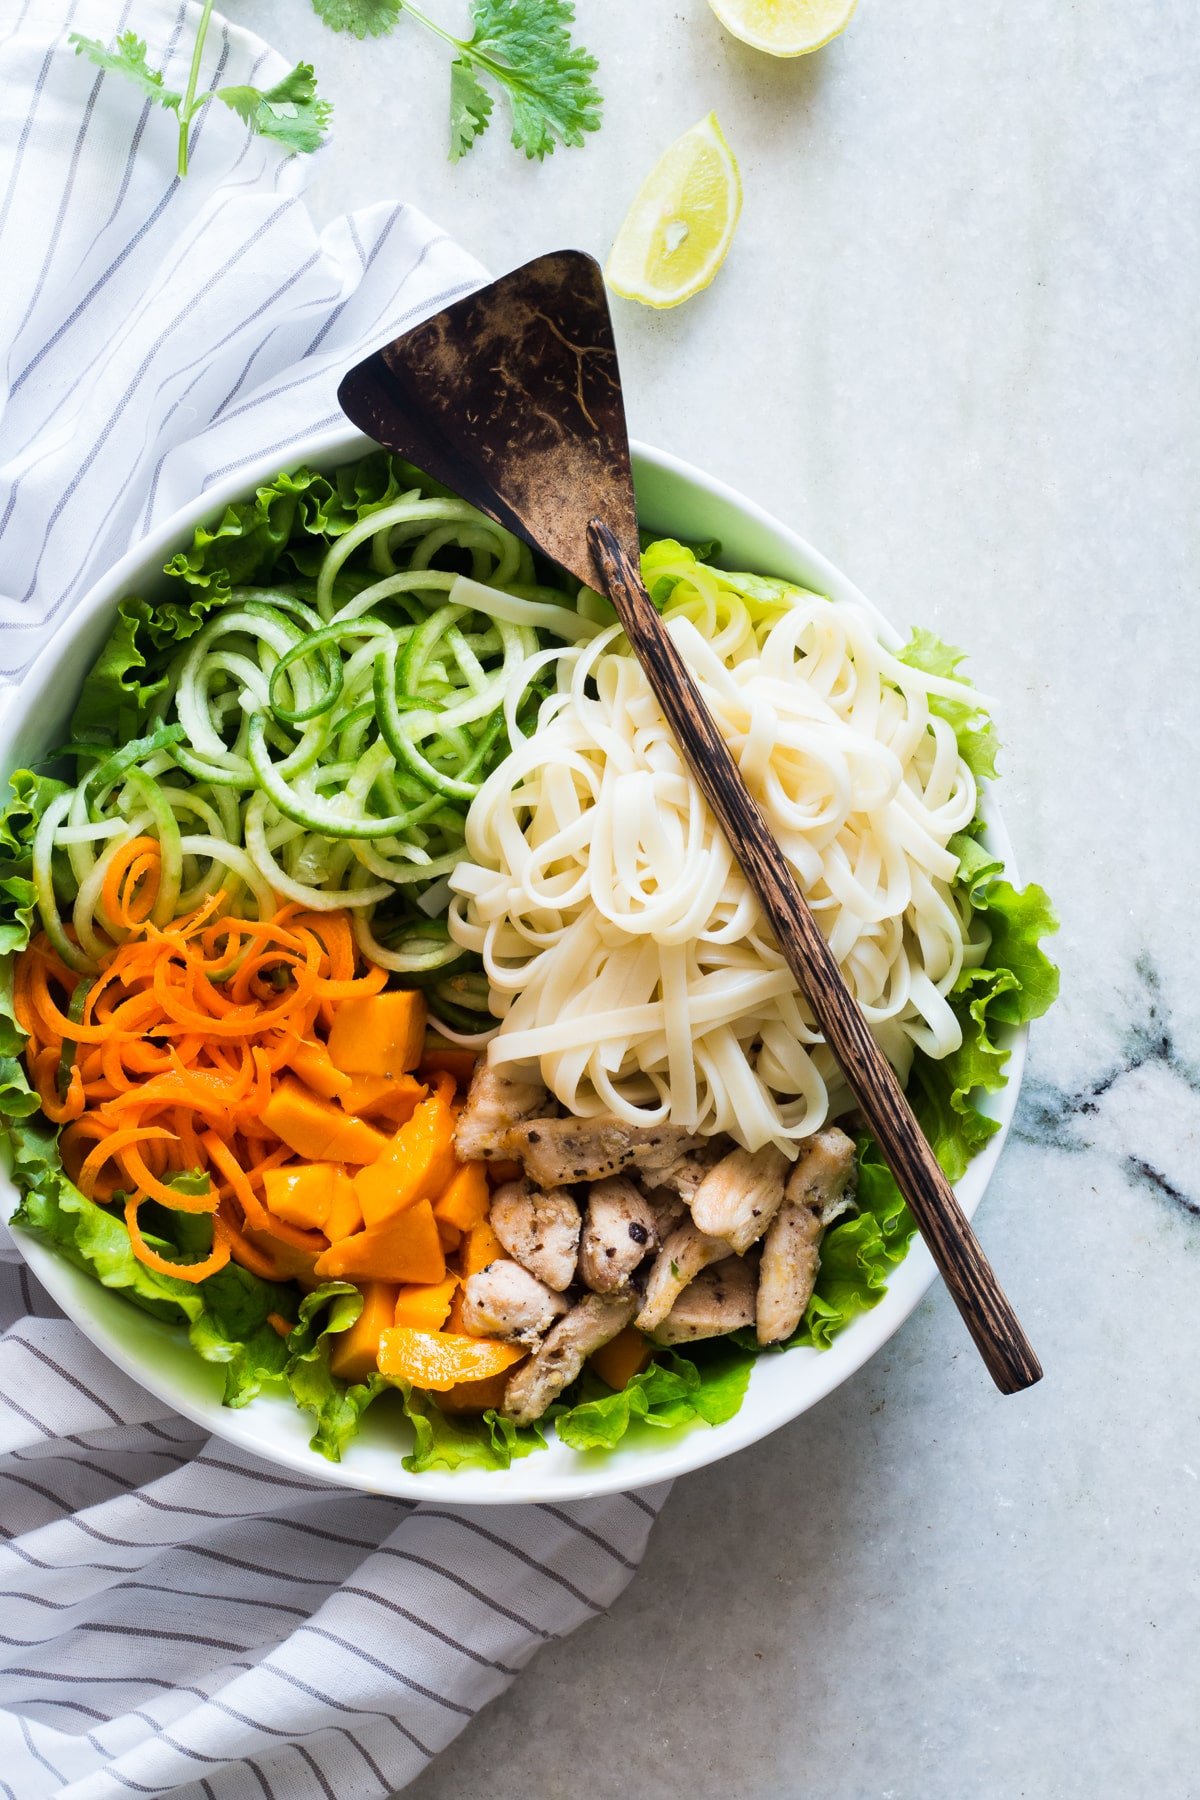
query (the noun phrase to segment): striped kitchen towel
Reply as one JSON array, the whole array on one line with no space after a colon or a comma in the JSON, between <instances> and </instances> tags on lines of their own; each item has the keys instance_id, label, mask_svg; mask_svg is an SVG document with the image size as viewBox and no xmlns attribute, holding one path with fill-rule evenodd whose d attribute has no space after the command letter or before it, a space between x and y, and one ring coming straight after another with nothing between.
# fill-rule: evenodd
<instances>
[{"instance_id":1,"label":"striped kitchen towel","mask_svg":"<svg viewBox=\"0 0 1200 1800\"><path fill-rule=\"evenodd\" d=\"M475 1510L399 1503L284 1474L202 1434L106 1364L36 1286L0 1225L0 1794L15 1800L181 1794L192 1800L352 1800L399 1790L545 1644L604 1610L631 1578L666 1489L579 1505ZM173 123L129 86L72 55L70 29L105 39L132 24L180 87L198 8L140 0L5 0L0 19L0 671L15 681L100 572L148 528L221 475L336 418L335 380L350 362L483 278L480 267L406 204L374 207L317 231L302 199L310 162L250 136L233 113L214 106L197 123L190 177L175 179ZM214 23L205 82L271 84L284 62L243 30Z\"/></svg>"}]
</instances>

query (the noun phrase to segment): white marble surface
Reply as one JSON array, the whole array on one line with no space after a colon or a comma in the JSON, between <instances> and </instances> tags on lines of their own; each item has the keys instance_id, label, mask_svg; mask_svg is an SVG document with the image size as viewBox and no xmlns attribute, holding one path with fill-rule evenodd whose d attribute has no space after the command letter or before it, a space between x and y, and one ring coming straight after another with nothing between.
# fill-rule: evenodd
<instances>
[{"instance_id":1,"label":"white marble surface","mask_svg":"<svg viewBox=\"0 0 1200 1800\"><path fill-rule=\"evenodd\" d=\"M409 1790L416 1800L637 1794L640 1800L766 1800L774 1796L943 1800L1115 1796L1179 1800L1198 1791L1196 1296L1200 1270L1200 960L1194 918L1200 875L1200 531L1196 528L1200 401L1200 40L1192 0L862 0L848 35L815 59L777 66L726 39L701 0L579 0L585 39L602 57L608 122L586 149L526 168L497 129L463 166L443 162L446 69L439 49L409 24L382 46L331 38L294 0L244 0L230 9L291 53L311 56L339 110L338 135L315 190L321 214L388 196L413 199L499 271L564 242L603 252L639 180L667 140L715 105L742 165L747 199L738 242L714 289L672 315L620 307L619 330L633 429L719 473L797 525L902 623L919 619L972 650L977 679L995 694L1006 743L1004 801L1026 874L1046 882L1063 912L1061 1006L1037 1029L1019 1127L981 1214L981 1230L1043 1356L1046 1381L1021 1400L992 1393L942 1292L934 1292L885 1354L817 1410L746 1455L679 1484L639 1576L610 1616L550 1651Z\"/></svg>"}]
</instances>

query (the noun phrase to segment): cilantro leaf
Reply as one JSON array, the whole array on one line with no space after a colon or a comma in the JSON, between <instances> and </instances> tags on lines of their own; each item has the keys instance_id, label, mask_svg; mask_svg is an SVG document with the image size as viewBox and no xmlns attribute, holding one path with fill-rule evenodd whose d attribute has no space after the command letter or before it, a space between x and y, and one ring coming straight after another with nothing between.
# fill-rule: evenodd
<instances>
[{"instance_id":1,"label":"cilantro leaf","mask_svg":"<svg viewBox=\"0 0 1200 1800\"><path fill-rule=\"evenodd\" d=\"M217 90L217 97L240 116L256 134L279 141L292 151L309 152L316 150L324 140L332 110L331 104L317 97L313 67L301 62L276 85L265 91L249 86L231 86Z\"/></svg>"},{"instance_id":2,"label":"cilantro leaf","mask_svg":"<svg viewBox=\"0 0 1200 1800\"><path fill-rule=\"evenodd\" d=\"M491 97L479 81L469 63L457 57L451 65L450 130L450 156L453 161L459 160L488 126L493 105Z\"/></svg>"},{"instance_id":3,"label":"cilantro leaf","mask_svg":"<svg viewBox=\"0 0 1200 1800\"><path fill-rule=\"evenodd\" d=\"M531 158L543 159L559 142L572 147L582 146L585 132L597 130L601 122L601 97L590 78L599 66L593 55L572 43L569 27L575 22L572 0L472 0L471 15L474 28L471 38L461 42L463 58L504 88L512 117L511 142Z\"/></svg>"},{"instance_id":4,"label":"cilantro leaf","mask_svg":"<svg viewBox=\"0 0 1200 1800\"><path fill-rule=\"evenodd\" d=\"M314 10L326 25L334 30L351 33L360 39L387 34L393 30L403 9L403 0L312 0Z\"/></svg>"},{"instance_id":5,"label":"cilantro leaf","mask_svg":"<svg viewBox=\"0 0 1200 1800\"><path fill-rule=\"evenodd\" d=\"M161 72L150 69L146 59L147 43L131 30L119 35L110 51L101 42L78 33L71 33L69 39L77 54L84 56L102 70L123 75L130 80L147 96L164 107L177 112L182 102L182 94L165 88Z\"/></svg>"}]
</instances>

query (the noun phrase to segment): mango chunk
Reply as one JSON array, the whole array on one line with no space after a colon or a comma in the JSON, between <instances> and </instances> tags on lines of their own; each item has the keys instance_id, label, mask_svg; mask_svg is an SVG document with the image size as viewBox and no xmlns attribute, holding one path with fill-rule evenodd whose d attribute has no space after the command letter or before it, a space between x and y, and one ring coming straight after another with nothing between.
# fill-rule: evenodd
<instances>
[{"instance_id":1,"label":"mango chunk","mask_svg":"<svg viewBox=\"0 0 1200 1800\"><path fill-rule=\"evenodd\" d=\"M333 1202L336 1170L331 1163L306 1163L267 1170L262 1178L265 1203L270 1212L279 1218L303 1228L325 1232Z\"/></svg>"},{"instance_id":2,"label":"mango chunk","mask_svg":"<svg viewBox=\"0 0 1200 1800\"><path fill-rule=\"evenodd\" d=\"M394 990L340 1002L336 1008L328 1039L329 1053L335 1065L346 1073L395 1077L417 1067L424 1047L427 1010L423 994L416 990Z\"/></svg>"},{"instance_id":3,"label":"mango chunk","mask_svg":"<svg viewBox=\"0 0 1200 1800\"><path fill-rule=\"evenodd\" d=\"M355 1180L366 1226L375 1225L421 1200L433 1201L439 1197L456 1169L453 1146L454 1114L447 1097L448 1084L424 1100L369 1167L361 1170Z\"/></svg>"},{"instance_id":4,"label":"mango chunk","mask_svg":"<svg viewBox=\"0 0 1200 1800\"><path fill-rule=\"evenodd\" d=\"M289 1066L302 1083L318 1095L329 1100L338 1100L351 1084L351 1078L335 1066L324 1044L311 1040L300 1040L289 1057Z\"/></svg>"},{"instance_id":5,"label":"mango chunk","mask_svg":"<svg viewBox=\"0 0 1200 1800\"><path fill-rule=\"evenodd\" d=\"M475 1338L448 1332L423 1332L404 1327L384 1331L379 1348L379 1369L386 1377L409 1381L415 1388L444 1391L464 1381L479 1380L502 1373L526 1354L523 1347L496 1340Z\"/></svg>"},{"instance_id":6,"label":"mango chunk","mask_svg":"<svg viewBox=\"0 0 1200 1800\"><path fill-rule=\"evenodd\" d=\"M477 1162L459 1165L434 1203L435 1216L440 1220L457 1227L460 1232L466 1232L487 1218L490 1204L490 1193L484 1165Z\"/></svg>"},{"instance_id":7,"label":"mango chunk","mask_svg":"<svg viewBox=\"0 0 1200 1800\"><path fill-rule=\"evenodd\" d=\"M477 1059L475 1051L457 1047L436 1039L431 1042L427 1035L420 1066L421 1071L430 1073L445 1072L452 1076L459 1087L465 1088L469 1085Z\"/></svg>"},{"instance_id":8,"label":"mango chunk","mask_svg":"<svg viewBox=\"0 0 1200 1800\"><path fill-rule=\"evenodd\" d=\"M447 1413L481 1413L489 1409L498 1409L502 1404L505 1390L512 1370L506 1369L498 1375L459 1383L439 1393L438 1406Z\"/></svg>"},{"instance_id":9,"label":"mango chunk","mask_svg":"<svg viewBox=\"0 0 1200 1800\"><path fill-rule=\"evenodd\" d=\"M323 1279L340 1278L423 1284L440 1282L445 1276L445 1262L430 1202L421 1200L403 1212L386 1218L382 1223L334 1243L317 1258L316 1273Z\"/></svg>"},{"instance_id":10,"label":"mango chunk","mask_svg":"<svg viewBox=\"0 0 1200 1800\"><path fill-rule=\"evenodd\" d=\"M654 1348L642 1334L630 1325L589 1357L589 1367L616 1392L623 1390L631 1378L647 1367L652 1357Z\"/></svg>"},{"instance_id":11,"label":"mango chunk","mask_svg":"<svg viewBox=\"0 0 1200 1800\"><path fill-rule=\"evenodd\" d=\"M363 1285L363 1307L358 1319L350 1329L331 1338L330 1370L339 1379L355 1383L364 1381L377 1372L379 1345L382 1332L392 1326L396 1302L397 1286L384 1282L368 1282Z\"/></svg>"},{"instance_id":12,"label":"mango chunk","mask_svg":"<svg viewBox=\"0 0 1200 1800\"><path fill-rule=\"evenodd\" d=\"M394 1309L393 1324L423 1331L436 1331L444 1325L458 1284L458 1278L452 1274L435 1284L401 1286Z\"/></svg>"},{"instance_id":13,"label":"mango chunk","mask_svg":"<svg viewBox=\"0 0 1200 1800\"><path fill-rule=\"evenodd\" d=\"M325 1232L332 1243L360 1232L363 1228L364 1222L353 1178L342 1167L336 1167L330 1208Z\"/></svg>"},{"instance_id":14,"label":"mango chunk","mask_svg":"<svg viewBox=\"0 0 1200 1800\"><path fill-rule=\"evenodd\" d=\"M372 1163L387 1147L387 1139L364 1121L349 1116L339 1107L316 1095L293 1079L286 1077L277 1083L263 1112L263 1123L298 1155L312 1161L337 1161L360 1165Z\"/></svg>"},{"instance_id":15,"label":"mango chunk","mask_svg":"<svg viewBox=\"0 0 1200 1800\"><path fill-rule=\"evenodd\" d=\"M493 1261L507 1256L505 1250L488 1222L484 1221L466 1231L459 1255L459 1266L464 1281Z\"/></svg>"},{"instance_id":16,"label":"mango chunk","mask_svg":"<svg viewBox=\"0 0 1200 1800\"><path fill-rule=\"evenodd\" d=\"M380 1115L395 1126L405 1123L428 1092L426 1085L409 1074L395 1077L357 1074L342 1077L346 1085L339 1097L345 1111L357 1115Z\"/></svg>"}]
</instances>

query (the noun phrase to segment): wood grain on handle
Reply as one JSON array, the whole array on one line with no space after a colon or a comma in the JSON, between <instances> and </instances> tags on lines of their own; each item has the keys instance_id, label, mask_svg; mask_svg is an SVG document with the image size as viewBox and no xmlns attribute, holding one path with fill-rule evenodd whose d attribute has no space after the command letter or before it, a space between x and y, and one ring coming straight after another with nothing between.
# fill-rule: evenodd
<instances>
[{"instance_id":1,"label":"wood grain on handle","mask_svg":"<svg viewBox=\"0 0 1200 1800\"><path fill-rule=\"evenodd\" d=\"M909 1105L895 1073L876 1044L780 848L743 781L732 756L674 644L645 591L638 567L603 520L593 519L588 534L614 607L690 767L767 919L782 952L848 1082L991 1375L1002 1392L1013 1394L1040 1380L1042 1369Z\"/></svg>"}]
</instances>

